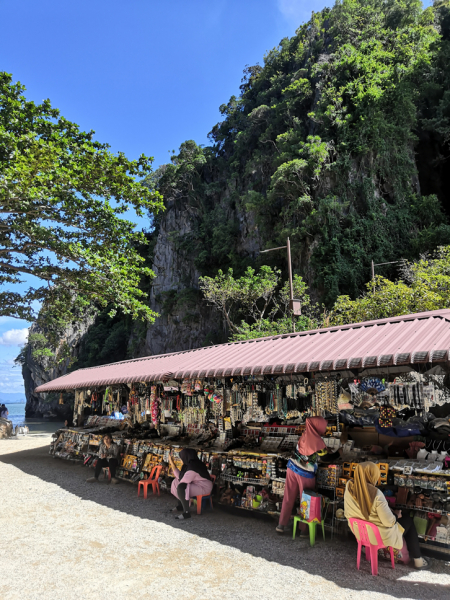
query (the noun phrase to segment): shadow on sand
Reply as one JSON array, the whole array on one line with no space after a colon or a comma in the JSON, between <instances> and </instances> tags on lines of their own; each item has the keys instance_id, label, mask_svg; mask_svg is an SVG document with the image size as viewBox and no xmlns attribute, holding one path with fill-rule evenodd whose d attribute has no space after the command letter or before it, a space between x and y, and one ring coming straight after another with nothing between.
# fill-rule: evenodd
<instances>
[{"instance_id":1,"label":"shadow on sand","mask_svg":"<svg viewBox=\"0 0 450 600\"><path fill-rule=\"evenodd\" d=\"M177 522L167 510L174 506L175 501L170 495L164 494L146 499L137 497L137 487L127 482L114 486L105 483L89 484L84 480L92 475L92 470L77 464L53 458L48 453L48 445L29 450L20 451L19 442L16 452L0 456L0 462L14 466L23 472L54 484L82 499L134 516L160 522L205 538L281 565L303 570L333 582L345 590L368 591L386 594L393 597L420 600L449 599L450 586L420 582L420 574L403 565L397 565L393 571L389 561L379 560L379 577L372 577L369 564L362 560L361 572L356 570L356 543L350 534L347 540L341 537L330 540L328 533L326 543L319 536L315 546L311 548L307 539L292 540L290 535L280 536L275 533L275 522L270 523L265 519L248 518L243 510L241 516L218 509L205 511L201 516L194 515L188 522ZM450 574L450 570L443 561L434 561L431 571L436 574ZM406 579L412 573L413 577Z\"/></svg>"}]
</instances>

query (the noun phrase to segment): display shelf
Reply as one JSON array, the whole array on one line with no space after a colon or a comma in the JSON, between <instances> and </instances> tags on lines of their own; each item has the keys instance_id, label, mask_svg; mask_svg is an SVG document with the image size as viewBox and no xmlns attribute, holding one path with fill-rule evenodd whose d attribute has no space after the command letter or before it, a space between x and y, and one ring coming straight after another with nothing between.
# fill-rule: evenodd
<instances>
[{"instance_id":1,"label":"display shelf","mask_svg":"<svg viewBox=\"0 0 450 600\"><path fill-rule=\"evenodd\" d=\"M422 545L429 544L430 544L437 547L441 549L449 549L450 551L450 543L448 542L442 542L436 541L434 536L430 536L418 534L419 540L423 540Z\"/></svg>"},{"instance_id":2,"label":"display shelf","mask_svg":"<svg viewBox=\"0 0 450 600\"><path fill-rule=\"evenodd\" d=\"M219 502L217 503L220 507L221 506L229 508L242 510L260 515L278 515L281 513L277 513L273 511L262 511L257 509L240 506L227 504Z\"/></svg>"},{"instance_id":3,"label":"display shelf","mask_svg":"<svg viewBox=\"0 0 450 600\"><path fill-rule=\"evenodd\" d=\"M395 511L397 509L414 510L421 511L429 513L434 513L444 515L450 515L450 511L441 510L433 508L425 507L419 507L401 504L396 504L392 507Z\"/></svg>"},{"instance_id":4,"label":"display shelf","mask_svg":"<svg viewBox=\"0 0 450 600\"><path fill-rule=\"evenodd\" d=\"M228 481L234 483L238 483L252 485L260 485L264 486L269 484L270 480L266 478L262 479L244 478L236 477L238 476L220 474L220 478L224 481Z\"/></svg>"}]
</instances>

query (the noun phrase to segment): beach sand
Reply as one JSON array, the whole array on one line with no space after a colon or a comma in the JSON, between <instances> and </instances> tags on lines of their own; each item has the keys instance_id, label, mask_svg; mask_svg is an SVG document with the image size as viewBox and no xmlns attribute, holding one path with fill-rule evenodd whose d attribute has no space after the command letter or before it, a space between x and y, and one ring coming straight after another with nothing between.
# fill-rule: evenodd
<instances>
[{"instance_id":1,"label":"beach sand","mask_svg":"<svg viewBox=\"0 0 450 600\"><path fill-rule=\"evenodd\" d=\"M89 484L84 481L93 470L48 456L50 437L29 437L18 440L0 440L0 482L1 498L0 521L0 599L5 600L75 600L172 599L183 600L237 599L260 600L284 598L375 600L398 598L421 600L449 598L450 569L438 560L431 571L417 571L398 564L393 571L388 561L380 561L380 576L372 578L367 561L362 561L361 571L356 571L356 545L353 540L318 540L312 549L307 540L276 536L275 523L231 515L217 509L178 523L167 510L176 504L171 496L137 498L137 487L125 482L115 486L104 483Z\"/></svg>"}]
</instances>

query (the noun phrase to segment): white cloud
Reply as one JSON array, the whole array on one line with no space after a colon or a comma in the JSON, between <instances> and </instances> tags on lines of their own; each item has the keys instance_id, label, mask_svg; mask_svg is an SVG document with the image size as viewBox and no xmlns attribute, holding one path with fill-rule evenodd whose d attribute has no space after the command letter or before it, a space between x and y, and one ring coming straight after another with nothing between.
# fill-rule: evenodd
<instances>
[{"instance_id":1,"label":"white cloud","mask_svg":"<svg viewBox=\"0 0 450 600\"><path fill-rule=\"evenodd\" d=\"M0 336L0 345L11 346L23 346L27 341L29 328L24 328L22 329L12 329L5 332Z\"/></svg>"},{"instance_id":2,"label":"white cloud","mask_svg":"<svg viewBox=\"0 0 450 600\"><path fill-rule=\"evenodd\" d=\"M7 393L24 393L24 383L21 368L14 364L14 360L0 360L0 392Z\"/></svg>"}]
</instances>

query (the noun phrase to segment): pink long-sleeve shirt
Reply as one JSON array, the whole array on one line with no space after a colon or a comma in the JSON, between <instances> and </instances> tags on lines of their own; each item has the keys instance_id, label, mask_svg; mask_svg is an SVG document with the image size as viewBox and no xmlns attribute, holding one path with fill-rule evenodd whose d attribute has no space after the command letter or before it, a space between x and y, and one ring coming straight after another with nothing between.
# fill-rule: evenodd
<instances>
[{"instance_id":1,"label":"pink long-sleeve shirt","mask_svg":"<svg viewBox=\"0 0 450 600\"><path fill-rule=\"evenodd\" d=\"M180 481L180 471L175 468L174 471L175 478L171 486L171 493L177 498L177 489L179 484L182 483L186 484L186 492L185 499L188 500L199 495L208 495L212 492L213 482L203 478L197 473L193 471L188 471Z\"/></svg>"}]
</instances>

